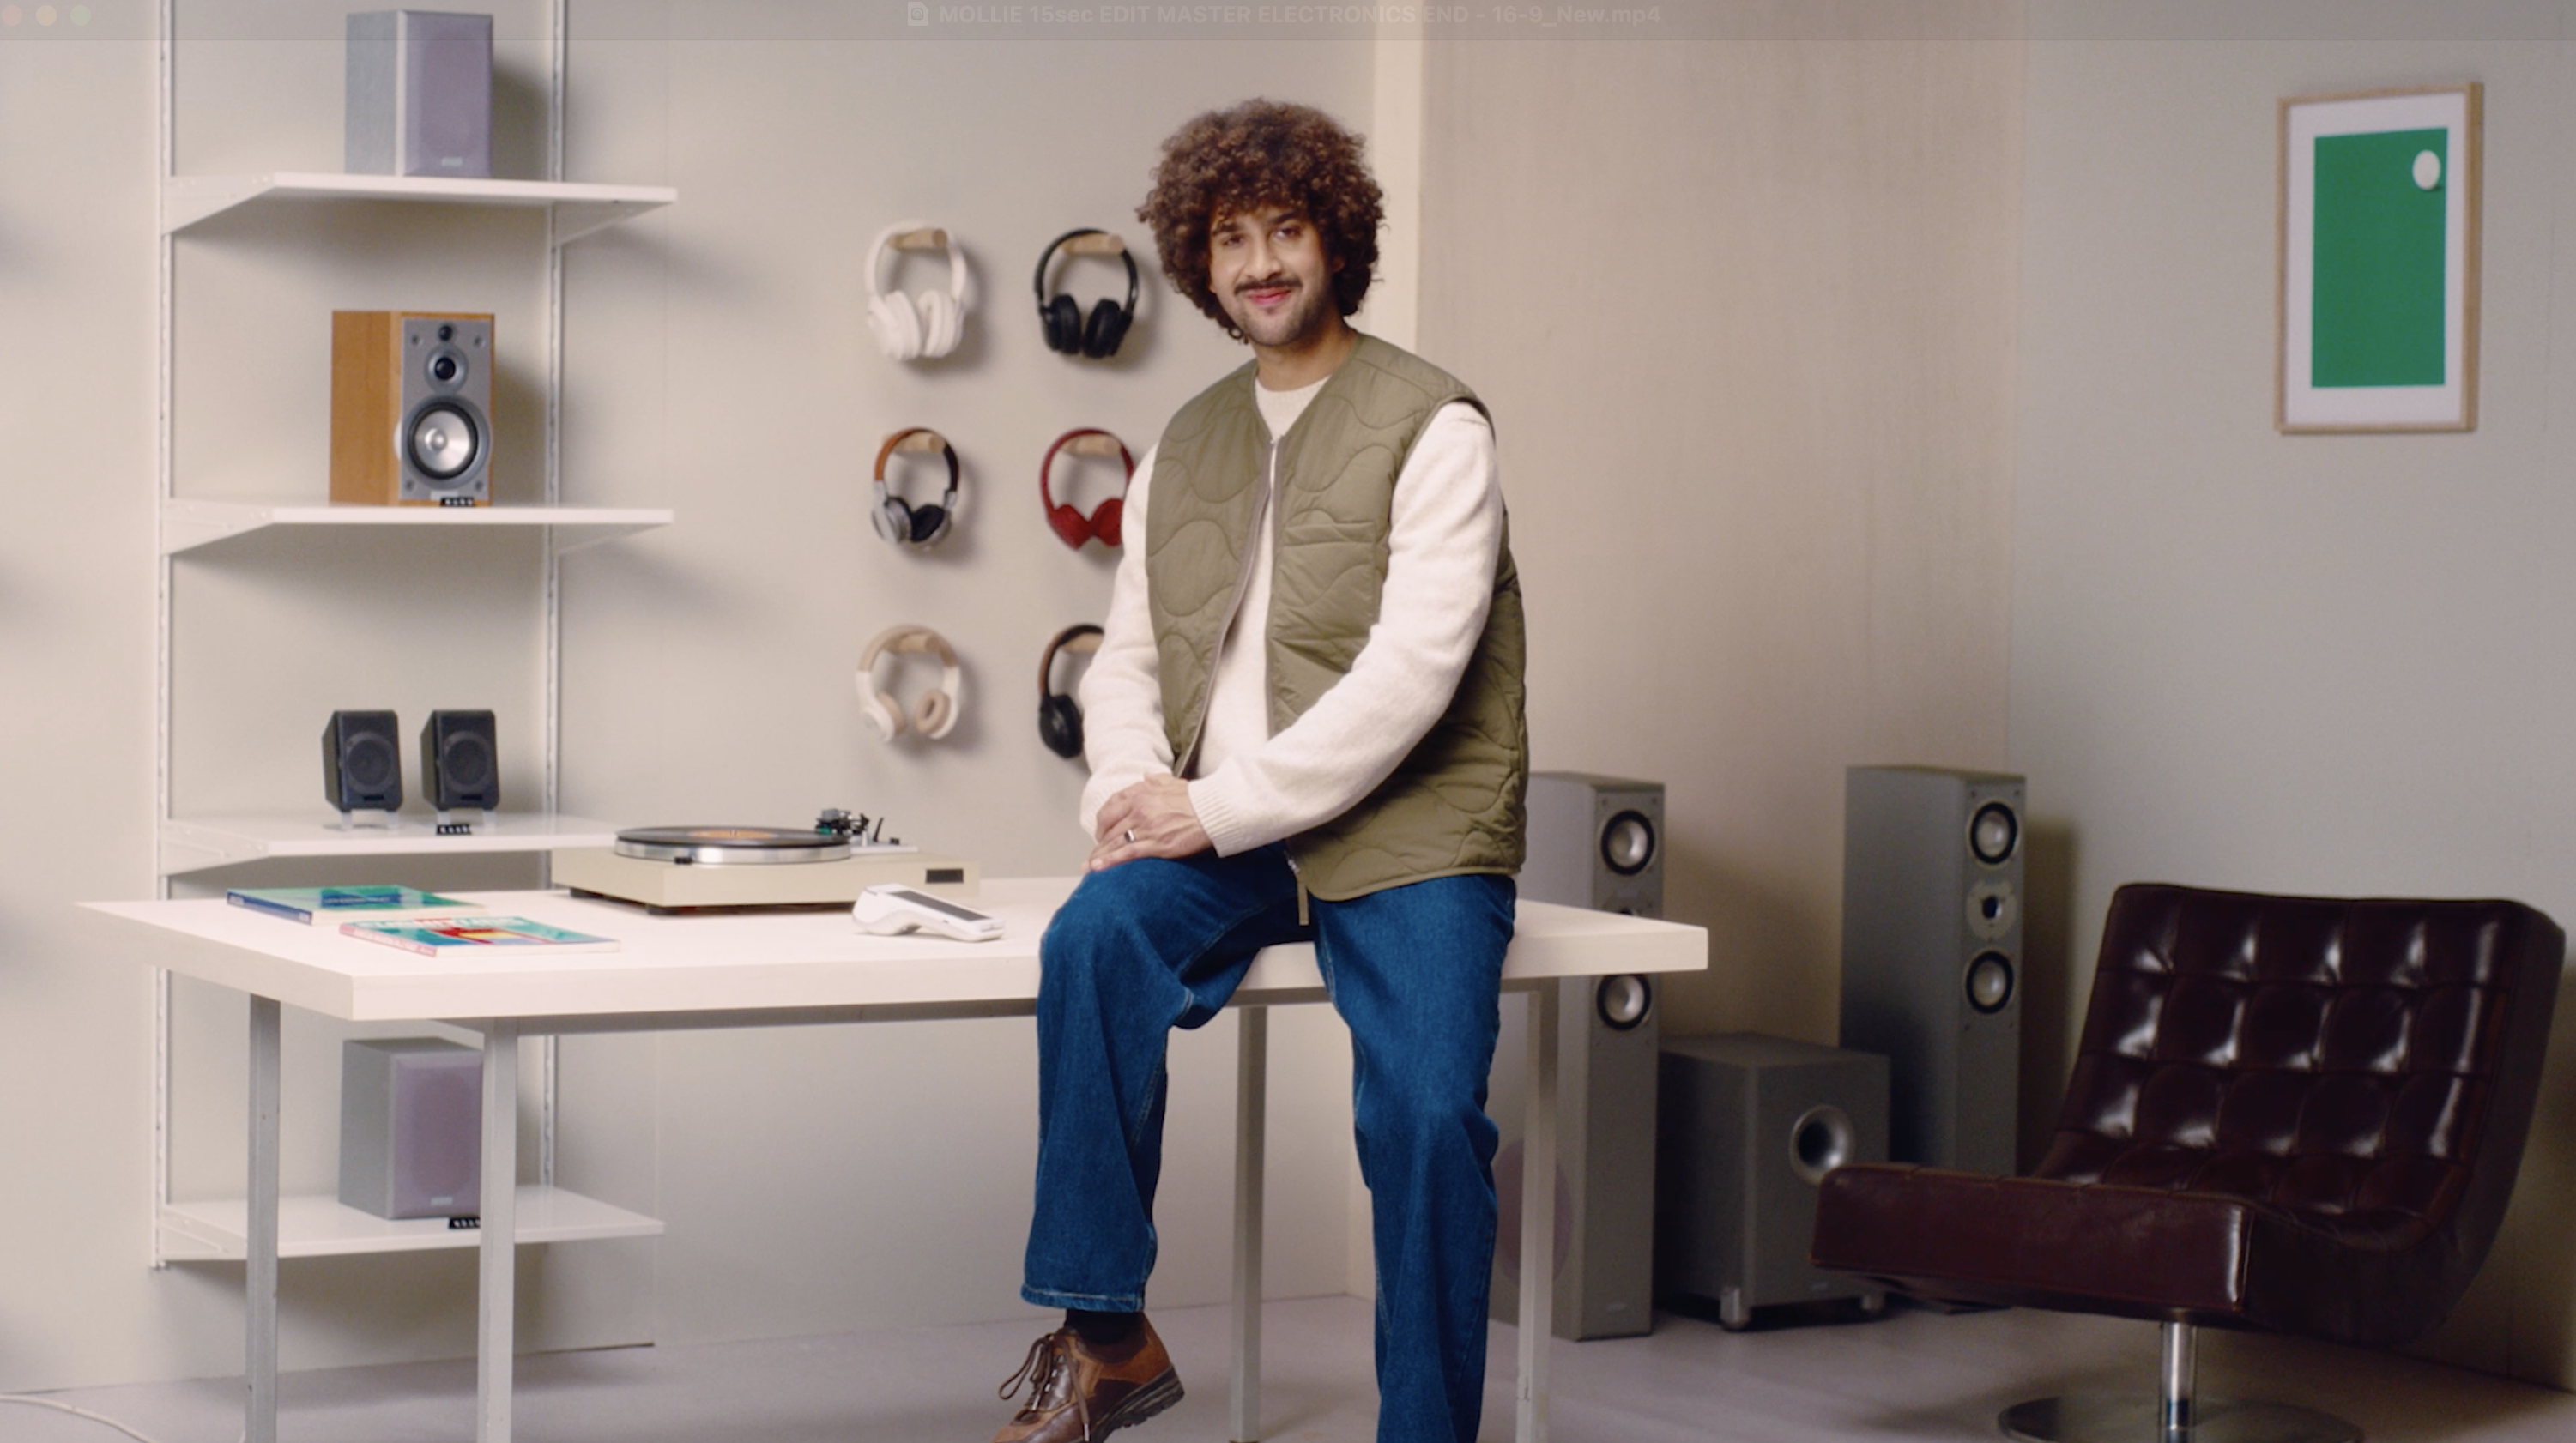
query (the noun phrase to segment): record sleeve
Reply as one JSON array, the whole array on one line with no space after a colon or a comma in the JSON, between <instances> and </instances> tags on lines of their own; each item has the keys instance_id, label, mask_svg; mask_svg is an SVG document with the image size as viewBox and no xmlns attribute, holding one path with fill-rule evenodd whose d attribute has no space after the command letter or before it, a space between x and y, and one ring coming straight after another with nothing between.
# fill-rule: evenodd
<instances>
[{"instance_id":1,"label":"record sleeve","mask_svg":"<svg viewBox=\"0 0 2576 1443\"><path fill-rule=\"evenodd\" d=\"M478 910L478 903L393 884L310 888L239 888L226 891L227 903L310 925L358 918L382 920L410 917L462 915Z\"/></svg>"},{"instance_id":2,"label":"record sleeve","mask_svg":"<svg viewBox=\"0 0 2576 1443\"><path fill-rule=\"evenodd\" d=\"M551 952L606 952L620 950L615 939L558 928L518 916L481 915L396 921L344 922L339 929L346 935L431 956L450 956L501 948L531 948Z\"/></svg>"}]
</instances>

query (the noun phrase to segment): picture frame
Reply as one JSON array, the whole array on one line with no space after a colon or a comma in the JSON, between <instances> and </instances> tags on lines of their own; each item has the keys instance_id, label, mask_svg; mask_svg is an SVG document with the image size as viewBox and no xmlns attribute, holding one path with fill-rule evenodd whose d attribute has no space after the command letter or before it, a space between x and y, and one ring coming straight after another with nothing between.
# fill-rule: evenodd
<instances>
[{"instance_id":1,"label":"picture frame","mask_svg":"<svg viewBox=\"0 0 2576 1443\"><path fill-rule=\"evenodd\" d=\"M2478 345L2482 86L2469 84L2292 97L2279 104L2278 314L2275 425L2281 433L2468 431L2476 427Z\"/></svg>"}]
</instances>

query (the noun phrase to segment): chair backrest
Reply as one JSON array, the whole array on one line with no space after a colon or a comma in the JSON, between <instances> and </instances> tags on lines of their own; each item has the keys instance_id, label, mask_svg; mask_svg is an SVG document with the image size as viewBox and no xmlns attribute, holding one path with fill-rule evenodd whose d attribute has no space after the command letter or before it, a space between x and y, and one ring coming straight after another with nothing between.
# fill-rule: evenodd
<instances>
[{"instance_id":1,"label":"chair backrest","mask_svg":"<svg viewBox=\"0 0 2576 1443\"><path fill-rule=\"evenodd\" d=\"M2360 1246L2401 1247L2447 1231L2463 1288L2488 1249L2507 1203L2534 1105L2566 941L2548 916L2516 902L2288 898L2143 884L2120 888L2110 907L2082 1039L2054 1144L2036 1171L2042 1177L2223 1194L2268 1206Z\"/></svg>"}]
</instances>

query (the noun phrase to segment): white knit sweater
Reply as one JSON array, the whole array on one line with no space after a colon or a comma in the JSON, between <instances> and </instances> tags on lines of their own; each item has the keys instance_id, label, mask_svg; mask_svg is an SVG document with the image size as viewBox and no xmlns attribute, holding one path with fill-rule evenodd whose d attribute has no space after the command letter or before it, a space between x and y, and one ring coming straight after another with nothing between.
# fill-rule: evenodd
<instances>
[{"instance_id":1,"label":"white knit sweater","mask_svg":"<svg viewBox=\"0 0 2576 1443\"><path fill-rule=\"evenodd\" d=\"M1287 729L1270 735L1266 699L1266 637L1277 506L1266 507L1250 580L1220 654L1198 756L1190 773L1189 798L1218 855L1232 855L1293 836L1342 814L1384 780L1446 710L1484 629L1504 523L1493 431L1476 407L1452 402L1433 415L1399 473L1393 495L1387 572L1377 619L1350 670ZM1118 567L1102 644L1079 688L1091 776L1081 800L1079 821L1089 836L1107 799L1148 775L1173 773L1175 764L1165 733L1145 566L1146 511L1155 456L1149 452L1134 474L1121 522L1127 549ZM1254 391L1272 436L1284 435L1323 383L1289 392Z\"/></svg>"}]
</instances>

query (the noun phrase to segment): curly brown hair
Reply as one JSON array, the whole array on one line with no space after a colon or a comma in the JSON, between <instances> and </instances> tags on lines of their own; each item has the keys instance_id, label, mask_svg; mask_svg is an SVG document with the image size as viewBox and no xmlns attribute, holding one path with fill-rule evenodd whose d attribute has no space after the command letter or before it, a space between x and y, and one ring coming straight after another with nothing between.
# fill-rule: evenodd
<instances>
[{"instance_id":1,"label":"curly brown hair","mask_svg":"<svg viewBox=\"0 0 2576 1443\"><path fill-rule=\"evenodd\" d=\"M1363 160L1363 139L1316 108L1290 103L1256 99L1192 118L1164 143L1152 190L1136 214L1154 233L1162 270L1173 286L1237 340L1243 337L1213 293L1210 278L1210 229L1216 220L1257 206L1284 205L1300 211L1314 224L1333 269L1332 284L1339 310L1345 318L1357 310L1372 282L1383 215L1382 193Z\"/></svg>"}]
</instances>

